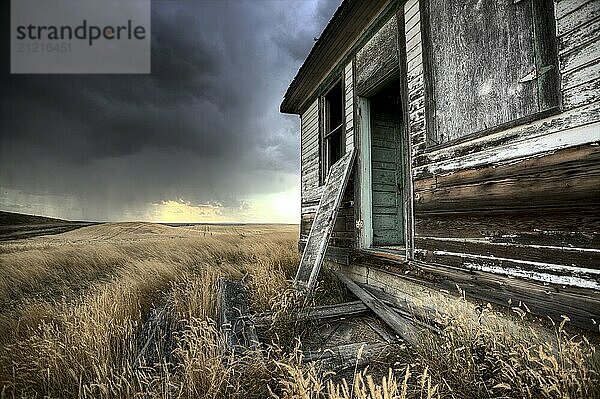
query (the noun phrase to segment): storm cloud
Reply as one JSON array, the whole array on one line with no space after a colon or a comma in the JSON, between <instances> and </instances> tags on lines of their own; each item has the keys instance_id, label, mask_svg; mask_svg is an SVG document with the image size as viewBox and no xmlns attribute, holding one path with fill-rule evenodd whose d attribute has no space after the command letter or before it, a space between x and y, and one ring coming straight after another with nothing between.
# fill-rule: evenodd
<instances>
[{"instance_id":1,"label":"storm cloud","mask_svg":"<svg viewBox=\"0 0 600 399\"><path fill-rule=\"evenodd\" d=\"M300 201L293 194L299 190L299 121L297 117L278 114L278 108L285 90L318 36L339 4L339 0L289 1L165 1L152 1L152 73L148 75L11 75L8 56L2 64L2 88L0 95L0 209L75 219L102 220L128 220L160 217L147 213L154 206L176 203L194 209L213 207L222 213L231 212L224 220L244 219L244 211L262 199L284 192L288 201ZM8 55L8 2L3 2L3 54Z\"/></svg>"}]
</instances>

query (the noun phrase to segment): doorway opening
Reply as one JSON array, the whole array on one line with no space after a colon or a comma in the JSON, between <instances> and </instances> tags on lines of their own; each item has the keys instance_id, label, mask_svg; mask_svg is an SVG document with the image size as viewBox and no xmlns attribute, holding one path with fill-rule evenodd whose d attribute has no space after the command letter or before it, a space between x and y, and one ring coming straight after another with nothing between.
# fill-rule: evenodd
<instances>
[{"instance_id":1,"label":"doorway opening","mask_svg":"<svg viewBox=\"0 0 600 399\"><path fill-rule=\"evenodd\" d=\"M369 98L370 161L371 171L371 203L372 247L396 250L403 250L405 246L404 211L404 200L403 155L401 138L402 118L402 113L400 97L400 81L396 79L383 87Z\"/></svg>"}]
</instances>

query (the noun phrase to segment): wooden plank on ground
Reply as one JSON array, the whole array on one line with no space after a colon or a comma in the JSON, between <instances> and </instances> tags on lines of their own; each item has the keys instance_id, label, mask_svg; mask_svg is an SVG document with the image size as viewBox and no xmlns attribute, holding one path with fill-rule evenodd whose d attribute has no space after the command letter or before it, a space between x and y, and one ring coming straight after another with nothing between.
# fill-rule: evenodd
<instances>
[{"instance_id":1,"label":"wooden plank on ground","mask_svg":"<svg viewBox=\"0 0 600 399\"><path fill-rule=\"evenodd\" d=\"M361 301L353 301L346 303L313 307L300 310L297 315L297 321L308 321L317 320L321 321L343 317L355 316L369 312L371 310ZM251 316L251 317L256 327L267 326L270 322L273 312L265 312Z\"/></svg>"},{"instance_id":2,"label":"wooden plank on ground","mask_svg":"<svg viewBox=\"0 0 600 399\"><path fill-rule=\"evenodd\" d=\"M313 224L310 231L306 247L304 249L301 260L294 283L297 288L306 290L309 294L314 290L319 272L321 267L330 237L333 230L339 207L353 166L355 155L355 149L349 151L331 167Z\"/></svg>"},{"instance_id":3,"label":"wooden plank on ground","mask_svg":"<svg viewBox=\"0 0 600 399\"><path fill-rule=\"evenodd\" d=\"M357 284L362 288L389 306L403 317L411 320L416 324L429 329L439 335L442 334L442 329L446 327L445 319L450 317L433 308L421 305L417 306L414 302L410 302L404 299L400 299L386 292L380 288L364 284Z\"/></svg>"},{"instance_id":4,"label":"wooden plank on ground","mask_svg":"<svg viewBox=\"0 0 600 399\"><path fill-rule=\"evenodd\" d=\"M373 343L359 342L326 349L321 351L304 353L303 362L316 362L320 369L339 371L349 367L360 367L378 360L385 360L386 357L392 354L395 348L393 344L387 343Z\"/></svg>"},{"instance_id":5,"label":"wooden plank on ground","mask_svg":"<svg viewBox=\"0 0 600 399\"><path fill-rule=\"evenodd\" d=\"M227 279L220 279L219 284L219 292L218 303L220 327L224 337L227 350L236 353L243 352L246 348L256 349L259 343L258 336L252 321L244 317L249 311L246 289L241 281L235 281Z\"/></svg>"},{"instance_id":6,"label":"wooden plank on ground","mask_svg":"<svg viewBox=\"0 0 600 399\"><path fill-rule=\"evenodd\" d=\"M365 323L383 339L388 343L394 343L398 341L397 337L396 337L386 329L383 326L382 327L378 321L366 319Z\"/></svg>"},{"instance_id":7,"label":"wooden plank on ground","mask_svg":"<svg viewBox=\"0 0 600 399\"><path fill-rule=\"evenodd\" d=\"M395 311L378 298L363 289L343 273L339 271L335 271L336 276L346 285L351 292L355 295L397 333L401 337L413 346L418 346L419 342L418 337L418 330L409 320L401 316Z\"/></svg>"}]
</instances>

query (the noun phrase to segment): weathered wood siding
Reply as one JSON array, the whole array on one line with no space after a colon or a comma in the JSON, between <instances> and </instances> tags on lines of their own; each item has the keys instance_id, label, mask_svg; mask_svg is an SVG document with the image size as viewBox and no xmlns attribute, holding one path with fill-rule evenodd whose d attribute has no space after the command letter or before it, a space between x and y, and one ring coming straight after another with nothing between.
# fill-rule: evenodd
<instances>
[{"instance_id":1,"label":"weathered wood siding","mask_svg":"<svg viewBox=\"0 0 600 399\"><path fill-rule=\"evenodd\" d=\"M569 0L562 0L556 4L555 12L557 19L557 23L559 54L559 63L562 76L562 86L563 106L566 111L591 104L599 100L600 81L600 39L600 2L592 0L583 1ZM591 107L597 111L598 107Z\"/></svg>"},{"instance_id":2,"label":"weathered wood siding","mask_svg":"<svg viewBox=\"0 0 600 399\"><path fill-rule=\"evenodd\" d=\"M480 2L460 0L427 0L432 4L429 8L431 51L430 61L431 73L426 77L433 81L431 94L436 103L430 111L433 121L429 131L429 139L435 143L442 143L528 116L539 112L537 80L520 82L521 78L529 74L536 65L534 41L532 36L534 16L530 1L497 0ZM506 40L499 40L498 32L507 35Z\"/></svg>"},{"instance_id":3,"label":"weathered wood siding","mask_svg":"<svg viewBox=\"0 0 600 399\"><path fill-rule=\"evenodd\" d=\"M319 186L320 151L319 146L320 142L319 137L319 113L318 100L315 100L311 106L301 115L301 194L303 202L314 202L319 200L322 191Z\"/></svg>"},{"instance_id":4,"label":"weathered wood siding","mask_svg":"<svg viewBox=\"0 0 600 399\"><path fill-rule=\"evenodd\" d=\"M393 15L367 42L356 54L356 86L357 92L361 95L365 95L369 93L387 79L398 70L397 32L398 28L396 15Z\"/></svg>"},{"instance_id":5,"label":"weathered wood siding","mask_svg":"<svg viewBox=\"0 0 600 399\"><path fill-rule=\"evenodd\" d=\"M318 100L317 99L301 117L302 123L302 196L301 225L301 241L306 240L316 214L318 203L322 194L322 188L319 184L320 153L319 148L320 143L319 136L319 107ZM353 248L355 240L354 227L354 217L353 176L351 176L342 200L330 243L331 247ZM354 98L354 84L353 63L351 62L344 67L343 71L345 138L346 152L350 152L354 147L354 115L355 111ZM308 122L305 129L305 117Z\"/></svg>"},{"instance_id":6,"label":"weathered wood siding","mask_svg":"<svg viewBox=\"0 0 600 399\"><path fill-rule=\"evenodd\" d=\"M408 0L404 7L405 13L405 32L406 64L408 91L409 130L411 135L412 151L411 158L414 159L420 153L424 151L426 144L425 113L425 91L423 69L422 38L421 34L419 4L419 0Z\"/></svg>"},{"instance_id":7,"label":"weathered wood siding","mask_svg":"<svg viewBox=\"0 0 600 399\"><path fill-rule=\"evenodd\" d=\"M350 249L355 247L356 237L355 230L354 207L354 174L352 174L349 181L341 203L339 212L337 216L333 233L330 242L330 246L339 248ZM345 101L344 99L345 110L346 152L352 151L354 147L354 139L355 129L354 124L355 104L353 62L349 62L344 69L344 83Z\"/></svg>"},{"instance_id":8,"label":"weathered wood siding","mask_svg":"<svg viewBox=\"0 0 600 399\"><path fill-rule=\"evenodd\" d=\"M415 259L468 269L522 277L565 285L600 289L600 103L600 57L598 33L600 29L600 1L564 0L555 3L555 11L561 79L562 111L552 116L440 149L427 147L425 110L427 98L424 85L422 31L419 0L410 0L404 5L409 114L409 129L411 141L415 215Z\"/></svg>"},{"instance_id":9,"label":"weathered wood siding","mask_svg":"<svg viewBox=\"0 0 600 399\"><path fill-rule=\"evenodd\" d=\"M346 135L345 140L346 148L346 152L351 151L354 147L354 93L353 70L353 63L351 62L344 68L344 93L345 121L345 127Z\"/></svg>"},{"instance_id":10,"label":"weathered wood siding","mask_svg":"<svg viewBox=\"0 0 600 399\"><path fill-rule=\"evenodd\" d=\"M590 321L600 319L600 293L583 288L551 289L545 285L523 279L517 279L488 272L445 268L420 262L401 263L391 264L387 261L370 256L363 256L354 259L349 267L344 267L344 272L355 281L379 288L401 300L413 300L424 301L433 308L443 309L445 300L454 302L457 298L442 292L455 293L457 285L467 293L468 297L505 306L509 303L539 315L550 316L553 320L562 321L562 315L568 315L571 324L596 332L599 330L597 324ZM467 304L477 313L476 304ZM446 299L438 303L442 296ZM431 291L423 287L429 287Z\"/></svg>"}]
</instances>

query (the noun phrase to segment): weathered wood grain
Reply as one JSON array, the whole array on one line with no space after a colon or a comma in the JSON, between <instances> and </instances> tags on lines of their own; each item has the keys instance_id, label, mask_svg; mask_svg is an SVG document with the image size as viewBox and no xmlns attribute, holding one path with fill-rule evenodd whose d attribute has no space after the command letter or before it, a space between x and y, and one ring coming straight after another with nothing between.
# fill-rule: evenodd
<instances>
[{"instance_id":1,"label":"weathered wood grain","mask_svg":"<svg viewBox=\"0 0 600 399\"><path fill-rule=\"evenodd\" d=\"M422 179L434 175L445 174L467 168L479 167L499 163L509 163L517 160L531 157L535 155L591 143L597 142L600 129L600 122L588 124L594 121L600 111L600 102L595 102L589 106L578 108L572 111L505 131L500 134L483 138L434 152L419 155L415 163L423 166L415 166L413 175L415 179Z\"/></svg>"},{"instance_id":2,"label":"weathered wood grain","mask_svg":"<svg viewBox=\"0 0 600 399\"><path fill-rule=\"evenodd\" d=\"M596 62L600 59L600 40L592 40L568 52L563 53L560 57L560 69L563 74L574 69L582 67L584 65Z\"/></svg>"},{"instance_id":3,"label":"weathered wood grain","mask_svg":"<svg viewBox=\"0 0 600 399\"><path fill-rule=\"evenodd\" d=\"M396 15L392 16L375 35L356 53L356 90L359 95L364 95L379 84L392 72L397 70L398 66L397 33L397 24Z\"/></svg>"},{"instance_id":4,"label":"weathered wood grain","mask_svg":"<svg viewBox=\"0 0 600 399\"><path fill-rule=\"evenodd\" d=\"M589 207L577 207L518 209L476 212L472 211L440 213L416 213L416 236L423 237L469 239L483 239L493 243L502 243L522 245L600 249L600 205Z\"/></svg>"},{"instance_id":5,"label":"weathered wood grain","mask_svg":"<svg viewBox=\"0 0 600 399\"><path fill-rule=\"evenodd\" d=\"M305 112L301 116L301 193L303 201L307 201L310 198L317 198L321 195L317 192L319 185L319 152L319 103L316 99Z\"/></svg>"},{"instance_id":6,"label":"weathered wood grain","mask_svg":"<svg viewBox=\"0 0 600 399\"><path fill-rule=\"evenodd\" d=\"M413 346L418 346L418 330L411 322L411 321L402 317L379 299L360 287L348 277L339 271L335 271L336 276L343 282L350 291L355 295L397 333L401 337Z\"/></svg>"},{"instance_id":7,"label":"weathered wood grain","mask_svg":"<svg viewBox=\"0 0 600 399\"><path fill-rule=\"evenodd\" d=\"M536 0L531 3L533 11L533 35L536 77L535 82L537 87L539 112L543 112L549 110L554 110L558 111L560 104L560 76L557 61L558 56L557 51L557 47L556 30L554 12L554 2L550 0ZM515 125L519 122L515 120Z\"/></svg>"},{"instance_id":8,"label":"weathered wood grain","mask_svg":"<svg viewBox=\"0 0 600 399\"><path fill-rule=\"evenodd\" d=\"M412 157L420 153L425 146L426 141L425 128L425 84L423 66L423 50L422 43L423 37L427 37L428 31L426 29L423 36L421 32L421 9L425 5L417 0L411 0L406 3L404 7L404 48L406 52L403 62L407 63L406 64L407 101L406 105L408 109L407 128L407 134L411 142L407 144L410 149L409 154L411 157L410 164L412 164ZM410 40L414 38L410 45L406 45L406 40Z\"/></svg>"},{"instance_id":9,"label":"weathered wood grain","mask_svg":"<svg viewBox=\"0 0 600 399\"><path fill-rule=\"evenodd\" d=\"M171 362L175 361L175 357L174 353L177 347L176 332L179 327L173 316L175 312L171 306L165 304L151 309L148 315L146 316L140 330L137 334L137 355L133 364L137 367L143 368L152 367L163 362Z\"/></svg>"},{"instance_id":10,"label":"weathered wood grain","mask_svg":"<svg viewBox=\"0 0 600 399\"><path fill-rule=\"evenodd\" d=\"M354 148L354 83L353 62L351 62L346 65L344 72L344 77L345 81L344 86L345 91L344 93L345 101L344 99L345 109L345 126L346 132L345 139L347 152Z\"/></svg>"},{"instance_id":11,"label":"weathered wood grain","mask_svg":"<svg viewBox=\"0 0 600 399\"><path fill-rule=\"evenodd\" d=\"M362 367L375 361L382 360L393 352L394 346L387 342L377 343L358 342L326 349L320 352L310 351L303 352L303 362L315 362L321 369L328 370L342 370L351 367Z\"/></svg>"},{"instance_id":12,"label":"weathered wood grain","mask_svg":"<svg viewBox=\"0 0 600 399\"><path fill-rule=\"evenodd\" d=\"M295 320L299 322L314 321L316 320L321 321L343 317L349 317L364 314L370 312L370 309L361 301L353 301L346 303L320 306L302 309L295 316ZM270 325L273 312L266 312L253 315L246 317L251 319L256 327L264 327Z\"/></svg>"},{"instance_id":13,"label":"weathered wood grain","mask_svg":"<svg viewBox=\"0 0 600 399\"><path fill-rule=\"evenodd\" d=\"M561 270L559 275L581 275L586 278L592 278L590 274L570 267L594 269L600 269L600 249L544 245L519 244L511 243L495 243L485 239L478 240L461 238L416 237L415 242L415 247L433 254L439 252L470 255L489 258L490 262L500 267L515 266L507 260L502 266L502 262L495 262L500 258L520 261L531 262L534 266L530 267L525 263L519 263L517 268L535 271L547 271L548 267L543 265L535 268L535 264L550 264L569 267ZM452 260L450 264L455 264L457 260Z\"/></svg>"},{"instance_id":14,"label":"weathered wood grain","mask_svg":"<svg viewBox=\"0 0 600 399\"><path fill-rule=\"evenodd\" d=\"M438 175L434 177L415 181L415 190L430 190L436 188L449 187L454 185L498 180L510 177L526 176L533 173L537 173L568 168L585 169L600 162L600 146L595 143L589 143L542 154L538 156L524 159L511 163L475 168L463 169L450 174Z\"/></svg>"},{"instance_id":15,"label":"weathered wood grain","mask_svg":"<svg viewBox=\"0 0 600 399\"><path fill-rule=\"evenodd\" d=\"M452 317L446 314L442 311L426 305L417 305L414 300L401 299L384 291L382 288L367 284L357 284L367 291L389 306L404 317L412 320L422 326L440 335L442 329L445 327L444 319L448 319Z\"/></svg>"},{"instance_id":16,"label":"weathered wood grain","mask_svg":"<svg viewBox=\"0 0 600 399\"><path fill-rule=\"evenodd\" d=\"M419 17L419 0L407 0L404 6L405 20L405 25L408 27L414 26Z\"/></svg>"},{"instance_id":17,"label":"weathered wood grain","mask_svg":"<svg viewBox=\"0 0 600 399\"><path fill-rule=\"evenodd\" d=\"M459 0L429 0L429 15L430 43L425 44L434 48L428 65L431 69L432 89L430 94L435 101L431 116L433 122L430 133L437 143L443 143L534 114L539 111L537 85L535 81L520 83L521 79L536 68L535 52L531 34L534 30L532 8L528 1L515 3L511 0L478 3L478 7L464 7L464 2Z\"/></svg>"},{"instance_id":18,"label":"weathered wood grain","mask_svg":"<svg viewBox=\"0 0 600 399\"><path fill-rule=\"evenodd\" d=\"M565 15L558 20L557 23L558 36L565 36L573 31L583 24L600 16L600 3L596 0L588 0L587 2L580 4L576 4L576 2L570 1L559 7L564 10L561 13Z\"/></svg>"},{"instance_id":19,"label":"weathered wood grain","mask_svg":"<svg viewBox=\"0 0 600 399\"><path fill-rule=\"evenodd\" d=\"M597 41L600 34L600 18L589 21L585 21L574 31L567 35L558 37L559 53L561 56L569 53L593 41Z\"/></svg>"},{"instance_id":20,"label":"weathered wood grain","mask_svg":"<svg viewBox=\"0 0 600 399\"><path fill-rule=\"evenodd\" d=\"M584 288L600 291L600 272L596 269L587 269L574 266L568 266L542 262L517 260L512 256L508 258L503 258L495 255L491 256L473 254L461 252L453 252L437 249L430 251L415 249L415 259L432 264L441 264L461 268L470 271L482 271L519 279L526 279L569 288Z\"/></svg>"},{"instance_id":21,"label":"weathered wood grain","mask_svg":"<svg viewBox=\"0 0 600 399\"><path fill-rule=\"evenodd\" d=\"M533 123L535 130L526 127L532 122L525 124L525 129L517 128L512 128L492 134L482 140L474 140L465 145L452 146L459 153L466 149L469 153L475 153L481 150L480 146L488 139L490 147L506 143L510 140L506 133L512 133L516 130L522 131L523 135L514 138L514 140L521 140L526 137L532 137L564 129L564 122L568 122L569 127L574 127L597 120L598 110L594 109L582 110L576 113L561 114L545 123ZM563 30L559 38L561 57L569 57L568 52L578 49L587 54L581 47L592 42L597 42L593 34L599 19L595 17L593 12L585 14L582 10L593 10L592 6L587 2L577 5L567 2L560 5L563 18L558 23L564 25L566 20L577 21L568 32ZM577 107L590 105L599 99L597 88L593 82L598 81L600 62L589 62L562 74L562 88L566 111ZM414 140L422 141L422 127L417 109L423 110L423 107L411 108L411 131L413 135L413 141L414 165L418 167L432 162L426 147ZM420 67L414 74L409 66L408 73L409 90L412 100L424 98L416 94L421 86L422 72ZM407 57L409 61L422 51L419 45L417 50L408 53ZM447 154L449 160L459 155L451 150ZM406 26L407 37L413 37L409 31L412 27ZM583 84L588 84L580 90L574 88Z\"/></svg>"},{"instance_id":22,"label":"weathered wood grain","mask_svg":"<svg viewBox=\"0 0 600 399\"><path fill-rule=\"evenodd\" d=\"M568 14L573 12L585 5L591 2L591 0L561 0L556 2L556 10L555 14L557 19L560 19L564 17Z\"/></svg>"},{"instance_id":23,"label":"weathered wood grain","mask_svg":"<svg viewBox=\"0 0 600 399\"><path fill-rule=\"evenodd\" d=\"M318 207L318 203L317 205L313 211L301 214L300 228L300 232L301 238L307 238L313 223L316 213Z\"/></svg>"},{"instance_id":24,"label":"weathered wood grain","mask_svg":"<svg viewBox=\"0 0 600 399\"><path fill-rule=\"evenodd\" d=\"M600 63L596 62L591 63L587 64L580 68L569 72L562 75L561 87L563 91L570 89L591 81L597 80L600 75ZM593 121L595 118L590 118L587 120Z\"/></svg>"},{"instance_id":25,"label":"weathered wood grain","mask_svg":"<svg viewBox=\"0 0 600 399\"><path fill-rule=\"evenodd\" d=\"M490 209L508 209L512 207L539 207L596 204L600 202L600 147L588 144L567 149L535 158L525 159L517 163L459 170L450 174L415 181L415 190L416 194L415 209L421 211L465 210Z\"/></svg>"},{"instance_id":26,"label":"weathered wood grain","mask_svg":"<svg viewBox=\"0 0 600 399\"><path fill-rule=\"evenodd\" d=\"M503 209L535 207L546 207L588 205L597 204L600 193L598 182L600 178L600 167L594 167L589 170L569 169L508 178L497 181L457 185L451 187L420 191L415 196L415 208L416 212L425 211L449 211Z\"/></svg>"},{"instance_id":27,"label":"weathered wood grain","mask_svg":"<svg viewBox=\"0 0 600 399\"><path fill-rule=\"evenodd\" d=\"M587 105L600 100L600 79L596 79L581 84L581 85L563 90L563 109L568 110Z\"/></svg>"}]
</instances>

